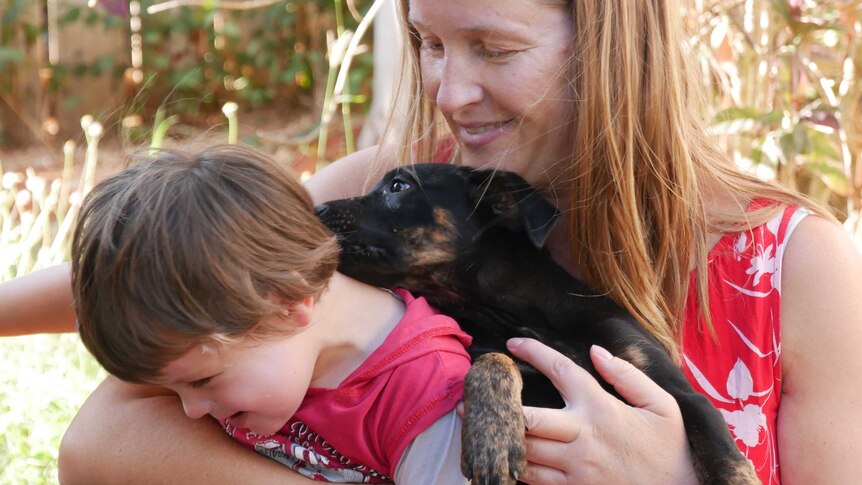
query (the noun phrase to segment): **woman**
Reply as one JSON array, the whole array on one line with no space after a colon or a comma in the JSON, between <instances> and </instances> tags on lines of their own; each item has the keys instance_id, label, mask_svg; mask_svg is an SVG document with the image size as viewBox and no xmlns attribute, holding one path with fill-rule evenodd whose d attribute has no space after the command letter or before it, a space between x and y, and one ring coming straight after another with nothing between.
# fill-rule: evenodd
<instances>
[{"instance_id":1,"label":"woman","mask_svg":"<svg viewBox=\"0 0 862 485\"><path fill-rule=\"evenodd\" d=\"M856 296L862 289L860 257L838 224L803 198L743 174L713 149L701 123L696 82L691 81L679 26L679 5L674 0L468 0L401 0L408 35L404 81L408 120L393 127L391 142L347 157L317 174L307 185L317 201L358 194L366 178L374 179L398 160L447 160L475 167L515 170L539 188L567 214L568 224L551 237L549 248L558 262L628 308L680 361L693 383L721 408L744 452L749 454L762 481L770 483L851 483L860 475L859 444L862 440L862 384L852 376L862 374L862 304ZM619 359L593 354L596 367L631 405L615 400L581 369L535 341L513 341L510 350L549 375L567 400L564 410L527 409L529 468L522 480L531 483L695 483L678 405L649 379ZM217 427L186 421L176 400L159 390L134 387L109 379L93 394L71 426L60 451L61 478L68 483L130 480L209 480L301 481L219 438ZM68 289L59 282L66 273L56 268L32 284L68 308Z\"/></svg>"}]
</instances>

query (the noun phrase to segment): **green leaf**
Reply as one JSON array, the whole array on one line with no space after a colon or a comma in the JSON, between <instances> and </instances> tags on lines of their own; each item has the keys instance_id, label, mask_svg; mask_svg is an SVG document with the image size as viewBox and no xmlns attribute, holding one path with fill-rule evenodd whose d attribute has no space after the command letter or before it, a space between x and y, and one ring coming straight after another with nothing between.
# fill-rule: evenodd
<instances>
[{"instance_id":1,"label":"green leaf","mask_svg":"<svg viewBox=\"0 0 862 485\"><path fill-rule=\"evenodd\" d=\"M724 110L716 114L713 119L713 123L710 128L710 133L717 135L734 135L753 131L758 124L758 119L760 115L757 111L750 108L744 108L732 107Z\"/></svg>"},{"instance_id":2,"label":"green leaf","mask_svg":"<svg viewBox=\"0 0 862 485\"><path fill-rule=\"evenodd\" d=\"M824 158L837 161L841 159L840 149L833 140L832 138L810 127L809 126L808 133L811 153Z\"/></svg>"},{"instance_id":3,"label":"green leaf","mask_svg":"<svg viewBox=\"0 0 862 485\"><path fill-rule=\"evenodd\" d=\"M17 20L22 10L29 4L29 0L13 0L10 6L6 10L2 17L2 22L3 26L9 26L13 24Z\"/></svg>"},{"instance_id":4,"label":"green leaf","mask_svg":"<svg viewBox=\"0 0 862 485\"><path fill-rule=\"evenodd\" d=\"M65 26L75 21L80 17L81 13L80 7L74 6L71 7L58 18L58 25L61 27Z\"/></svg>"},{"instance_id":5,"label":"green leaf","mask_svg":"<svg viewBox=\"0 0 862 485\"><path fill-rule=\"evenodd\" d=\"M79 96L72 95L74 96L63 96L62 99L61 104L64 109L69 109L77 107L82 103L82 98Z\"/></svg>"},{"instance_id":6,"label":"green leaf","mask_svg":"<svg viewBox=\"0 0 862 485\"><path fill-rule=\"evenodd\" d=\"M157 53L150 56L149 60L155 70L167 70L170 66L170 59L168 55L161 53Z\"/></svg>"},{"instance_id":7,"label":"green leaf","mask_svg":"<svg viewBox=\"0 0 862 485\"><path fill-rule=\"evenodd\" d=\"M839 163L827 161L807 161L804 165L807 169L819 177L820 180L831 190L838 195L843 197L847 196L849 187L849 182Z\"/></svg>"},{"instance_id":8,"label":"green leaf","mask_svg":"<svg viewBox=\"0 0 862 485\"><path fill-rule=\"evenodd\" d=\"M28 44L32 44L43 34L41 26L35 25L30 23L26 23L22 26L25 33L25 37Z\"/></svg>"},{"instance_id":9,"label":"green leaf","mask_svg":"<svg viewBox=\"0 0 862 485\"><path fill-rule=\"evenodd\" d=\"M94 25L100 20L100 16L98 12L94 10L90 10L86 16L84 21L85 25L92 27Z\"/></svg>"},{"instance_id":10,"label":"green leaf","mask_svg":"<svg viewBox=\"0 0 862 485\"><path fill-rule=\"evenodd\" d=\"M239 39L241 34L241 30L237 24L232 22L227 22L224 26L223 34L227 37L233 40Z\"/></svg>"},{"instance_id":11,"label":"green leaf","mask_svg":"<svg viewBox=\"0 0 862 485\"><path fill-rule=\"evenodd\" d=\"M23 52L17 48L0 45L0 71L2 71L9 66L23 62L26 58Z\"/></svg>"},{"instance_id":12,"label":"green leaf","mask_svg":"<svg viewBox=\"0 0 862 485\"><path fill-rule=\"evenodd\" d=\"M96 75L101 75L109 71L113 67L115 63L115 58L111 55L100 56L92 65L92 72Z\"/></svg>"}]
</instances>

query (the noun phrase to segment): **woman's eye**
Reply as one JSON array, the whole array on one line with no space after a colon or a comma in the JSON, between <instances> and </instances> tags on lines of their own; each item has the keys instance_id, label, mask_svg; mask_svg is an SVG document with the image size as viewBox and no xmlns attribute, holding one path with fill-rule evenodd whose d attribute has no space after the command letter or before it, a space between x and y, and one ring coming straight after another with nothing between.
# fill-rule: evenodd
<instances>
[{"instance_id":1,"label":"woman's eye","mask_svg":"<svg viewBox=\"0 0 862 485\"><path fill-rule=\"evenodd\" d=\"M433 40L429 40L423 39L420 43L420 50L427 51L433 51L431 52L441 51L443 48L441 43Z\"/></svg>"},{"instance_id":2,"label":"woman's eye","mask_svg":"<svg viewBox=\"0 0 862 485\"><path fill-rule=\"evenodd\" d=\"M520 51L514 50L503 50L488 48L484 46L479 47L480 53L483 57L492 60L499 60L507 58Z\"/></svg>"},{"instance_id":3,"label":"woman's eye","mask_svg":"<svg viewBox=\"0 0 862 485\"><path fill-rule=\"evenodd\" d=\"M391 182L389 190L391 193L400 192L408 189L412 187L412 184L403 180L399 179L395 179Z\"/></svg>"}]
</instances>

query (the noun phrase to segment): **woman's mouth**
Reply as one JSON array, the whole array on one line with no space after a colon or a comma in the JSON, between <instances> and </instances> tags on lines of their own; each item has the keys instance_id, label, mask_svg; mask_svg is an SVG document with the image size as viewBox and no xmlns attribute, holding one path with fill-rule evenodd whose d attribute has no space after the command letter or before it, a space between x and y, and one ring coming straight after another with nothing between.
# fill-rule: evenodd
<instances>
[{"instance_id":1,"label":"woman's mouth","mask_svg":"<svg viewBox=\"0 0 862 485\"><path fill-rule=\"evenodd\" d=\"M507 128L514 123L515 119L511 119L493 123L479 124L459 124L459 137L466 148L480 148L492 143L505 133Z\"/></svg>"}]
</instances>

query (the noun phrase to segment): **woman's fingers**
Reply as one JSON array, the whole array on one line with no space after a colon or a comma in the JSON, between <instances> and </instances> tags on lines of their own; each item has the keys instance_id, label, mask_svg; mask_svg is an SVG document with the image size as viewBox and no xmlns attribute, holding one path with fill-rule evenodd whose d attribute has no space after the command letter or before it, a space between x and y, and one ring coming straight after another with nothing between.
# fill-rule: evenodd
<instances>
[{"instance_id":1,"label":"woman's fingers","mask_svg":"<svg viewBox=\"0 0 862 485\"><path fill-rule=\"evenodd\" d=\"M530 463L527 468L526 472L522 476L518 477L519 482L523 482L529 484L556 485L565 485L569 482L566 473L557 468L549 467Z\"/></svg>"},{"instance_id":2,"label":"woman's fingers","mask_svg":"<svg viewBox=\"0 0 862 485\"><path fill-rule=\"evenodd\" d=\"M571 441L560 441L553 438L548 438L535 436L527 434L525 438L526 457L531 467L534 464L559 469L565 469L567 464L571 463L573 458L572 455L573 450L568 446L564 446L565 443L571 443Z\"/></svg>"},{"instance_id":3,"label":"woman's fingers","mask_svg":"<svg viewBox=\"0 0 862 485\"><path fill-rule=\"evenodd\" d=\"M635 407L650 411L661 416L673 416L679 413L679 408L672 396L663 389L644 373L625 360L613 356L604 348L595 345L590 348L590 355L595 368L604 380L613 387L616 391L626 402Z\"/></svg>"},{"instance_id":4,"label":"woman's fingers","mask_svg":"<svg viewBox=\"0 0 862 485\"><path fill-rule=\"evenodd\" d=\"M589 386L599 388L594 377L567 357L553 349L533 339L514 338L507 341L507 347L512 354L533 366L540 372L549 378L560 394L567 406L574 404L578 397L591 390Z\"/></svg>"},{"instance_id":5,"label":"woman's fingers","mask_svg":"<svg viewBox=\"0 0 862 485\"><path fill-rule=\"evenodd\" d=\"M527 434L541 437L546 439L564 442L571 442L576 440L579 436L581 427L574 414L564 409L537 408L535 407L524 407L523 411L524 413L526 430Z\"/></svg>"},{"instance_id":6,"label":"woman's fingers","mask_svg":"<svg viewBox=\"0 0 862 485\"><path fill-rule=\"evenodd\" d=\"M679 408L674 399L645 374L627 362L612 356L606 350L595 346L590 349L590 358L602 379L606 380L629 405L607 392L592 375L558 352L537 341L529 339L513 339L508 342L509 352L533 366L548 377L557 388L566 403L564 409L524 408L527 431L527 470L520 480L531 484L582 483L586 484L633 483L649 478L651 483L678 483L680 477L692 475L693 471Z\"/></svg>"}]
</instances>

